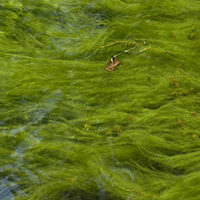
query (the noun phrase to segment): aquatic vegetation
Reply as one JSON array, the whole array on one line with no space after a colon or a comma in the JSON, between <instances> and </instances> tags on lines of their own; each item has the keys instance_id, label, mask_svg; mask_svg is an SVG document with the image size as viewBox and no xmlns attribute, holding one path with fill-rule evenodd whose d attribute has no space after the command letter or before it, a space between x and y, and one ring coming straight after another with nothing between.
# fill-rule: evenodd
<instances>
[{"instance_id":1,"label":"aquatic vegetation","mask_svg":"<svg viewBox=\"0 0 200 200\"><path fill-rule=\"evenodd\" d=\"M199 47L200 39L199 24L200 2L195 0L167 0L163 1L153 0L100 0L51 0L34 1L30 0L9 0L0 2L0 119L0 200L7 200L168 200L200 200L200 102L200 64ZM117 55L120 62L120 66L110 73L106 73L105 68L111 57Z\"/></svg>"}]
</instances>

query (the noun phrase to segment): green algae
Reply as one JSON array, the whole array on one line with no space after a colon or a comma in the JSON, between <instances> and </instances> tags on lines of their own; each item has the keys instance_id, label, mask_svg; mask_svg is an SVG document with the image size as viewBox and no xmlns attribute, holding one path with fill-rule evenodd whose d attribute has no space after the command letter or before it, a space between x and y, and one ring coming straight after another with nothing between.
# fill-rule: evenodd
<instances>
[{"instance_id":1,"label":"green algae","mask_svg":"<svg viewBox=\"0 0 200 200\"><path fill-rule=\"evenodd\" d=\"M200 92L200 80L198 75L200 70L199 44L200 40L199 29L199 15L200 5L199 1L173 0L160 1L156 0L139 0L135 1L125 0L87 0L83 1L73 0L42 0L38 1L24 0L0 1L0 94L0 200L63 200L67 199L82 200L106 199L125 200L196 200L200 198L200 154L199 150L200 144L199 135L200 106L199 102ZM116 70L110 73L105 72L105 67L111 57L132 47L139 42L144 43L143 47L152 46L146 52L138 53L139 47L134 51L119 56L121 63Z\"/></svg>"}]
</instances>

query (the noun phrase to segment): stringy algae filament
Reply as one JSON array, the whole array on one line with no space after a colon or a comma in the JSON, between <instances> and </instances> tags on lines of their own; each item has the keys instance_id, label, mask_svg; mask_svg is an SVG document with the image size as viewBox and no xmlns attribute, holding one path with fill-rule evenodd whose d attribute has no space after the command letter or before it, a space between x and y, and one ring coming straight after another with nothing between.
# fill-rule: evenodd
<instances>
[{"instance_id":1,"label":"stringy algae filament","mask_svg":"<svg viewBox=\"0 0 200 200\"><path fill-rule=\"evenodd\" d=\"M199 102L200 90L200 69L199 44L200 39L199 24L200 1L192 0L167 0L163 1L153 0L139 0L135 1L123 0L84 0L43 0L37 1L23 0L0 1L0 163L0 200L196 200L200 199L200 139L200 106ZM106 72L105 66L118 63L111 73Z\"/></svg>"}]
</instances>

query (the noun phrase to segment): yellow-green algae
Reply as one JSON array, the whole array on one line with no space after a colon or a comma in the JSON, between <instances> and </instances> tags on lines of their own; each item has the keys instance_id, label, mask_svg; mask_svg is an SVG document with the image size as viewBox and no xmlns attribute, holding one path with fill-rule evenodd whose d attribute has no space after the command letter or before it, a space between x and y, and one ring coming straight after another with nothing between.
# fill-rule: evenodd
<instances>
[{"instance_id":1,"label":"yellow-green algae","mask_svg":"<svg viewBox=\"0 0 200 200\"><path fill-rule=\"evenodd\" d=\"M0 5L0 143L0 200L152 200L200 200L200 61L199 51L200 40L199 21L200 4L199 0L110 0L37 0L1 0ZM120 55L121 64L114 72L106 73L105 67L111 56L132 47L134 42L145 42L145 46L151 45L151 49L140 54L135 51Z\"/></svg>"}]
</instances>

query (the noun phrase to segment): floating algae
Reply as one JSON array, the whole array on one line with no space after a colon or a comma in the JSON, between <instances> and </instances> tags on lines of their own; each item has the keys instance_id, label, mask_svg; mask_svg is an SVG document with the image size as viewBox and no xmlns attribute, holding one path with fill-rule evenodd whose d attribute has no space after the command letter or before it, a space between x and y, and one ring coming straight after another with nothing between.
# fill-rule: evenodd
<instances>
[{"instance_id":1,"label":"floating algae","mask_svg":"<svg viewBox=\"0 0 200 200\"><path fill-rule=\"evenodd\" d=\"M129 49L127 49L111 57L109 64L106 66L106 71L110 71L108 72L114 71L116 67L120 64L120 62L117 57L118 57L122 54L128 53L132 51L133 50L135 50L136 46L137 43L135 41L135 46ZM141 53L146 51L147 50L151 48L151 46L144 48L139 50L137 53ZM111 45L106 45L109 46ZM114 42L113 44L115 44Z\"/></svg>"},{"instance_id":2,"label":"floating algae","mask_svg":"<svg viewBox=\"0 0 200 200\"><path fill-rule=\"evenodd\" d=\"M42 0L38 1L24 0L9 0L0 2L0 137L0 199L7 200L124 200L200 200L200 123L200 106L199 102L200 92L199 22L200 2L193 0L167 0L163 1L153 0L139 0L135 1L123 0L84 0ZM116 66L117 70L112 73L105 73L106 60L114 56L122 64Z\"/></svg>"}]
</instances>

